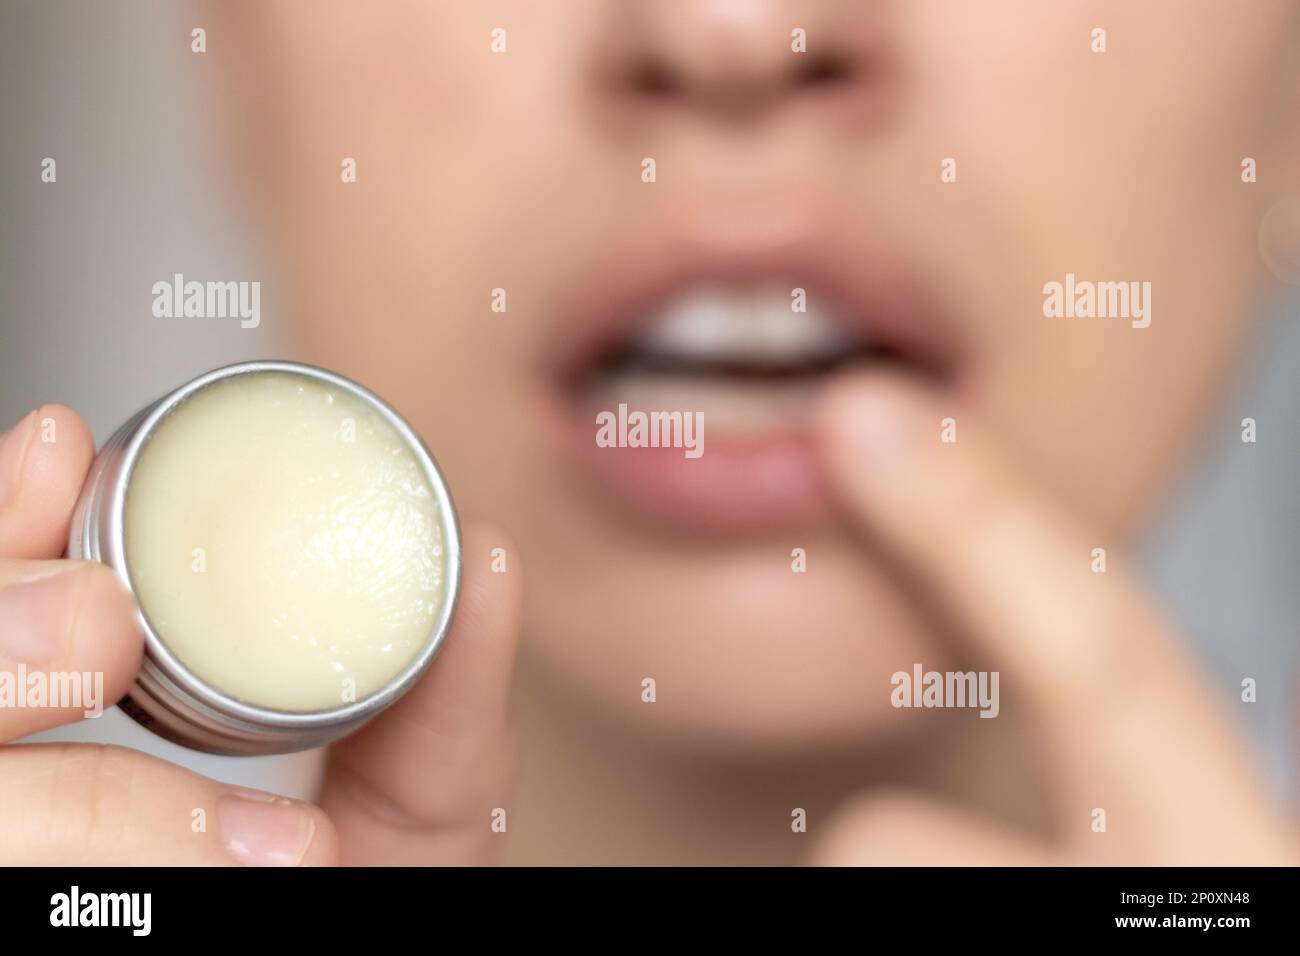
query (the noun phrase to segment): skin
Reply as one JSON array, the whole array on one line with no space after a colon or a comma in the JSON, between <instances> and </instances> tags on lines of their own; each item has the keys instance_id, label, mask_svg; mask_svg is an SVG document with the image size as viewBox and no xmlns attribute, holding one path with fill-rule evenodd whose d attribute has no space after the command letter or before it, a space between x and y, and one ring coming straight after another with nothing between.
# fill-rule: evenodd
<instances>
[{"instance_id":1,"label":"skin","mask_svg":"<svg viewBox=\"0 0 1300 956\"><path fill-rule=\"evenodd\" d=\"M469 607L429 676L401 705L331 752L320 807L250 801L283 818L280 845L310 834L299 862L680 862L1280 863L1292 861L1292 834L1220 700L1123 566L1122 552L1232 372L1262 290L1254 233L1268 206L1297 187L1300 11L1291 3L1256 0L1250 17L1224 19L1216 3L1147 3L1094 10L1063 4L931 2L873 6L673 3L331 6L285 3L214 6L208 38L226 138L239 143L223 169L251 201L280 257L297 356L371 384L418 426L446 469L463 515L488 516L517 540L468 522ZM593 498L529 417L539 360L573 291L613 249L695 235L706 221L745 229L757 211L814 225L849 253L902 260L939 298L965 347L960 389L933 390L881 370L841 379L823 395L815 425L820 456L835 485L836 519L794 530L812 558L807 576L789 573L790 532L705 539L661 531ZM0 792L28 809L9 818L23 862L295 862L287 850L243 860L220 828L163 838L146 821L219 804L228 788L127 751L42 746L3 753ZM0 502L0 594L44 590L2 623L58 635L60 669L102 669L114 691L127 687L141 651L110 575L91 566L24 584L57 557L92 446L72 411L45 408L3 439L20 480ZM914 660L939 670L976 665L1002 673L1003 715L992 721L891 709L884 687ZM1152 282L1154 318L1148 330L1042 319L1042 283L1065 275ZM786 80L789 29L800 24L815 47L830 36L845 77L814 94ZM646 54L666 59L675 82L666 96L624 82ZM14 738L74 715L0 710L2 738ZM22 429L49 415L61 424L57 443L35 443ZM513 557L509 574L488 573L488 553L500 545ZM1091 574L1088 555L1100 543L1111 553L1107 575ZM510 808L509 838L488 831L493 807ZM358 159L358 183L339 187L339 156ZM958 416L960 442L940 444L937 422ZM508 25L509 53L489 53L489 31ZM1266 172L1248 187L1238 173L1247 154ZM647 154L662 172L649 189L636 178ZM506 317L487 310L495 287L510 289ZM639 700L646 673L663 691L653 708ZM809 833L790 833L791 807L808 809ZM46 809L51 779L78 795ZM940 184L938 164L956 156L959 182ZM1109 52L1090 52L1090 30L1106 26ZM1090 828L1096 807L1111 821L1105 835Z\"/></svg>"}]
</instances>

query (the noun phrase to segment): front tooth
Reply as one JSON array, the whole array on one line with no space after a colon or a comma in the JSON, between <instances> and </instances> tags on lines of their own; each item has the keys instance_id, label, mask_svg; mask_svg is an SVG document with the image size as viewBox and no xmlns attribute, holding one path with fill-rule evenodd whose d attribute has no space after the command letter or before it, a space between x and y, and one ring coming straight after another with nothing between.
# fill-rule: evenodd
<instances>
[{"instance_id":1,"label":"front tooth","mask_svg":"<svg viewBox=\"0 0 1300 956\"><path fill-rule=\"evenodd\" d=\"M790 292L782 290L744 292L717 288L697 290L674 300L646 325L635 343L639 349L657 354L696 360L757 361L804 361L834 355L852 346L854 341L831 315L810 305L807 312L793 312Z\"/></svg>"}]
</instances>

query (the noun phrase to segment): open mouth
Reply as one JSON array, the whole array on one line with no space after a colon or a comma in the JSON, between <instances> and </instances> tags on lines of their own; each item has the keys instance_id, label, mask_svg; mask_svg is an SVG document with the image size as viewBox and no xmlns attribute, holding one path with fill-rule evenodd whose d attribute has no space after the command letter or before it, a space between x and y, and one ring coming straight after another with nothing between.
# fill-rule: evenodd
<instances>
[{"instance_id":1,"label":"open mouth","mask_svg":"<svg viewBox=\"0 0 1300 956\"><path fill-rule=\"evenodd\" d=\"M553 338L549 382L569 448L588 476L614 501L660 523L693 530L730 531L807 524L830 514L827 488L811 430L811 413L821 391L842 369L885 368L943 383L954 378L956 353L951 338L907 286L868 271L803 259L675 260L657 270L639 261L624 276L610 275L576 304Z\"/></svg>"},{"instance_id":2,"label":"open mouth","mask_svg":"<svg viewBox=\"0 0 1300 956\"><path fill-rule=\"evenodd\" d=\"M908 356L893 344L872 335L864 324L847 319L848 311L819 296L810 301L794 282L758 284L706 284L689 288L665 301L633 326L629 335L598 349L570 383L576 397L589 408L616 408L620 403L636 409L698 411L717 440L726 443L802 428L817 393L832 374L850 365L913 364L919 374L936 374L937 366Z\"/></svg>"}]
</instances>

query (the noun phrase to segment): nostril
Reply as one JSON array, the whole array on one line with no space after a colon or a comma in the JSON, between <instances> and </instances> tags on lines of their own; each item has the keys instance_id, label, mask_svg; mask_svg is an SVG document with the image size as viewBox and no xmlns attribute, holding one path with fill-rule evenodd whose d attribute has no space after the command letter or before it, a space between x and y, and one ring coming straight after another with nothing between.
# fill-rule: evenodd
<instances>
[{"instance_id":1,"label":"nostril","mask_svg":"<svg viewBox=\"0 0 1300 956\"><path fill-rule=\"evenodd\" d=\"M670 98L682 93L682 83L669 64L659 59L644 59L634 65L628 72L626 79L627 86L632 93L654 99Z\"/></svg>"},{"instance_id":2,"label":"nostril","mask_svg":"<svg viewBox=\"0 0 1300 956\"><path fill-rule=\"evenodd\" d=\"M843 58L827 55L818 55L810 54L800 58L800 65L796 68L793 79L796 88L816 88L850 84L857 78L857 71L854 66Z\"/></svg>"}]
</instances>

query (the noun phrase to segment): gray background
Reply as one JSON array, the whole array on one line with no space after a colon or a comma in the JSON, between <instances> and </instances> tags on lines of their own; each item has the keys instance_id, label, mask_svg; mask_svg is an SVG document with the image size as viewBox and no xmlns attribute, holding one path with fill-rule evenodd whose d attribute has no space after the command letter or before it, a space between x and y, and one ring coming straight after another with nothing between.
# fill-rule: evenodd
<instances>
[{"instance_id":1,"label":"gray background","mask_svg":"<svg viewBox=\"0 0 1300 956\"><path fill-rule=\"evenodd\" d=\"M0 1L0 421L8 424L42 401L66 402L87 417L99 442L141 405L202 370L239 359L286 354L271 267L253 241L253 232L223 204L203 160L210 134L200 102L188 30L202 22L194 4L151 2L90 3ZM1262 321L1256 359L1216 421L1206 422L1206 447L1168 503L1165 519L1150 530L1146 562L1150 579L1232 703L1243 675L1259 680L1259 703L1234 706L1264 747L1279 783L1287 785L1294 760L1296 647L1300 574L1300 454L1300 308L1282 298L1275 314ZM115 712L46 737L113 740L150 751L222 778L302 795L310 793L319 760L314 754L283 758L220 758L194 754L158 740ZM199 279L261 279L262 327L242 330L236 321L172 321L152 318L150 286L178 271ZM1259 444L1241 445L1238 422L1247 415L1259 421ZM40 182L40 162L48 155L58 162L57 185Z\"/></svg>"}]
</instances>

